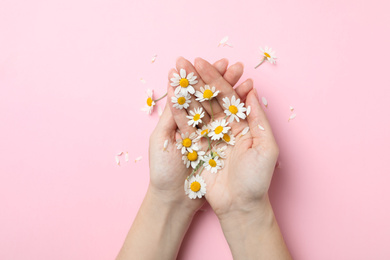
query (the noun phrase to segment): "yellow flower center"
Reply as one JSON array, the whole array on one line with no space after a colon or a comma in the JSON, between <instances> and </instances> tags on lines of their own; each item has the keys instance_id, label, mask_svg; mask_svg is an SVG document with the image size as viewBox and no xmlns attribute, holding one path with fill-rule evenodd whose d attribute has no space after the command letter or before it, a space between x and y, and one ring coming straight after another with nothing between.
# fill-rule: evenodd
<instances>
[{"instance_id":1,"label":"yellow flower center","mask_svg":"<svg viewBox=\"0 0 390 260\"><path fill-rule=\"evenodd\" d=\"M201 186L199 182L195 181L191 183L190 189L194 192L198 192L200 190Z\"/></svg>"},{"instance_id":2,"label":"yellow flower center","mask_svg":"<svg viewBox=\"0 0 390 260\"><path fill-rule=\"evenodd\" d=\"M185 88L188 87L189 83L189 82L186 78L182 78L181 80L180 78L180 83L179 83L181 87Z\"/></svg>"},{"instance_id":3,"label":"yellow flower center","mask_svg":"<svg viewBox=\"0 0 390 260\"><path fill-rule=\"evenodd\" d=\"M264 52L264 54L267 58L271 58L271 56L266 52Z\"/></svg>"},{"instance_id":4,"label":"yellow flower center","mask_svg":"<svg viewBox=\"0 0 390 260\"><path fill-rule=\"evenodd\" d=\"M190 147L192 143L191 139L187 138L186 138L182 141L182 145L185 147Z\"/></svg>"},{"instance_id":5,"label":"yellow flower center","mask_svg":"<svg viewBox=\"0 0 390 260\"><path fill-rule=\"evenodd\" d=\"M189 161L196 161L198 157L197 152L195 151L191 152L193 153L188 153L187 157Z\"/></svg>"},{"instance_id":6,"label":"yellow flower center","mask_svg":"<svg viewBox=\"0 0 390 260\"><path fill-rule=\"evenodd\" d=\"M146 102L148 106L152 106L153 101L152 98L149 97Z\"/></svg>"},{"instance_id":7,"label":"yellow flower center","mask_svg":"<svg viewBox=\"0 0 390 260\"><path fill-rule=\"evenodd\" d=\"M209 99L213 96L213 92L211 90L207 89L206 89L203 94L203 98Z\"/></svg>"},{"instance_id":8,"label":"yellow flower center","mask_svg":"<svg viewBox=\"0 0 390 260\"><path fill-rule=\"evenodd\" d=\"M223 127L221 126L217 126L219 127L216 127L214 131L216 134L220 134L223 130Z\"/></svg>"},{"instance_id":9,"label":"yellow flower center","mask_svg":"<svg viewBox=\"0 0 390 260\"><path fill-rule=\"evenodd\" d=\"M229 142L231 138L230 139L230 135L226 134L224 134L223 139L224 141Z\"/></svg>"},{"instance_id":10,"label":"yellow flower center","mask_svg":"<svg viewBox=\"0 0 390 260\"><path fill-rule=\"evenodd\" d=\"M202 137L203 135L208 134L209 130L210 129L205 129L202 131L201 132Z\"/></svg>"},{"instance_id":11,"label":"yellow flower center","mask_svg":"<svg viewBox=\"0 0 390 260\"><path fill-rule=\"evenodd\" d=\"M217 165L216 161L214 159L210 159L209 161L209 165L212 167L216 167Z\"/></svg>"},{"instance_id":12,"label":"yellow flower center","mask_svg":"<svg viewBox=\"0 0 390 260\"><path fill-rule=\"evenodd\" d=\"M236 114L238 111L237 107L233 105L231 105L230 107L229 105L229 110L232 114Z\"/></svg>"},{"instance_id":13,"label":"yellow flower center","mask_svg":"<svg viewBox=\"0 0 390 260\"><path fill-rule=\"evenodd\" d=\"M194 121L198 121L200 118L200 114L196 114L193 118Z\"/></svg>"},{"instance_id":14,"label":"yellow flower center","mask_svg":"<svg viewBox=\"0 0 390 260\"><path fill-rule=\"evenodd\" d=\"M181 105L183 105L184 104L186 100L185 97L179 97L177 100L177 102Z\"/></svg>"}]
</instances>

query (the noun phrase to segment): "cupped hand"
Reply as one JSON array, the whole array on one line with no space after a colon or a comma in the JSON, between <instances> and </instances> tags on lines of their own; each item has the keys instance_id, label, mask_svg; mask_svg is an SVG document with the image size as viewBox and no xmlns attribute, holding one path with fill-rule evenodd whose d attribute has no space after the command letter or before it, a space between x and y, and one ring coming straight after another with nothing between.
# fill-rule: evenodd
<instances>
[{"instance_id":1,"label":"cupped hand","mask_svg":"<svg viewBox=\"0 0 390 260\"><path fill-rule=\"evenodd\" d=\"M223 105L223 98L227 96L230 100L233 95L246 101L245 106L251 108L251 112L247 119L241 119L239 123L235 121L229 124L236 139L235 146L227 145L226 154L227 158L224 161L224 167L216 173L212 173L204 169L201 175L205 180L207 187L206 198L218 217L222 217L235 212L243 212L250 211L267 199L267 193L276 163L279 151L270 126L265 114L260 105L256 90L252 90L253 84L251 80L244 81L247 85L243 95L239 89L233 89L234 84L232 84L223 77L220 72L205 60L199 58L195 60L195 74L198 78L199 82L194 86L196 90L205 85L214 86L221 91L217 97L212 100L212 111L208 102L195 103L195 106L203 106L208 115L208 121L212 120L212 112L215 120L226 118ZM185 117L186 111L176 111L173 107L174 118L179 128L183 128L184 131L190 131ZM184 61L177 69L184 68L187 70L193 66ZM242 136L242 132L247 127L249 127L249 132ZM226 145L222 143L217 146L220 147Z\"/></svg>"},{"instance_id":2,"label":"cupped hand","mask_svg":"<svg viewBox=\"0 0 390 260\"><path fill-rule=\"evenodd\" d=\"M184 182L187 176L191 173L191 169L187 168L183 162L181 153L176 146L176 140L180 135L176 132L179 130L182 132L195 131L188 126L186 117L178 123L175 119L178 115L177 109L173 107L169 95L167 101L165 108L157 125L150 138L149 153L150 175L150 183L149 188L150 192L156 193L160 197L167 203L180 207L190 212L194 212L201 207L205 201L204 199L196 200L190 200L184 192ZM212 67L217 71L219 75L223 75L224 79L230 84L235 85L241 76L243 71L240 63L232 66L227 70L228 62L225 58L216 62ZM237 89L240 94L245 95L250 90L248 84L242 84ZM185 66L191 63L180 57L177 61L177 67ZM171 70L168 76L170 79L175 70ZM167 147L163 147L167 141ZM170 85L168 89L173 89Z\"/></svg>"}]
</instances>

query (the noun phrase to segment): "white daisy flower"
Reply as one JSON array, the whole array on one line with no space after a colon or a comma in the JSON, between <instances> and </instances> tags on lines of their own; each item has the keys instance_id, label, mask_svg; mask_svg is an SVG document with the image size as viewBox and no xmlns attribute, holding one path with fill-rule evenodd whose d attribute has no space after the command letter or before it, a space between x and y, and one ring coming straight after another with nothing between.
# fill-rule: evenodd
<instances>
[{"instance_id":1,"label":"white daisy flower","mask_svg":"<svg viewBox=\"0 0 390 260\"><path fill-rule=\"evenodd\" d=\"M182 156L182 160L188 169L191 164L191 166L194 170L202 159L203 161L203 155L204 157L205 153L204 151L199 151L197 147L196 151L194 148L192 152L187 152Z\"/></svg>"},{"instance_id":2,"label":"white daisy flower","mask_svg":"<svg viewBox=\"0 0 390 260\"><path fill-rule=\"evenodd\" d=\"M226 109L224 111L227 116L230 116L229 121L229 122L233 122L235 118L237 122L239 122L239 118L244 119L246 118L246 114L245 113L247 109L244 107L244 103L240 103L240 99L236 99L235 95L233 95L230 102L228 97L223 98L224 103L223 105Z\"/></svg>"},{"instance_id":3,"label":"white daisy flower","mask_svg":"<svg viewBox=\"0 0 390 260\"><path fill-rule=\"evenodd\" d=\"M200 108L195 108L194 111L190 111L190 115L186 117L191 120L188 121L188 125L192 125L194 127L200 123L202 123L202 119L200 119L204 117L205 112L204 112L202 107L198 107Z\"/></svg>"},{"instance_id":4,"label":"white daisy flower","mask_svg":"<svg viewBox=\"0 0 390 260\"><path fill-rule=\"evenodd\" d=\"M228 122L224 119L220 119L222 120L217 120L211 123L211 130L208 135L210 136L212 140L218 140L222 138L224 134L228 132L228 130L232 127L228 127Z\"/></svg>"},{"instance_id":5,"label":"white daisy flower","mask_svg":"<svg viewBox=\"0 0 390 260\"><path fill-rule=\"evenodd\" d=\"M225 152L227 148L226 144L225 146L217 148L213 147L212 149L212 153L214 157L218 156L220 158L224 158L222 159L226 158L226 154Z\"/></svg>"},{"instance_id":6,"label":"white daisy flower","mask_svg":"<svg viewBox=\"0 0 390 260\"><path fill-rule=\"evenodd\" d=\"M222 140L224 140L227 144L234 145L235 143L235 139L234 135L232 135L231 131L229 131L223 135Z\"/></svg>"},{"instance_id":7,"label":"white daisy flower","mask_svg":"<svg viewBox=\"0 0 390 260\"><path fill-rule=\"evenodd\" d=\"M194 149L198 150L196 143L194 142L196 137L196 133L194 132L190 134L188 132L185 134L181 134L182 139L177 140L176 147L177 145L177 149L180 149L182 154L185 154L186 151L191 152L193 152L193 148Z\"/></svg>"},{"instance_id":8,"label":"white daisy flower","mask_svg":"<svg viewBox=\"0 0 390 260\"><path fill-rule=\"evenodd\" d=\"M220 91L218 89L216 92L215 87L210 88L210 86L209 85L205 85L203 89L203 87L200 87L200 90L202 91L196 91L195 96L197 97L196 100L202 102L206 100L210 100L215 97L217 96Z\"/></svg>"},{"instance_id":9,"label":"white daisy flower","mask_svg":"<svg viewBox=\"0 0 390 260\"><path fill-rule=\"evenodd\" d=\"M153 99L153 90L147 89L146 94L147 94L146 105L142 108L141 109L141 110L146 112L150 115L152 112L155 105L155 103Z\"/></svg>"},{"instance_id":10,"label":"white daisy flower","mask_svg":"<svg viewBox=\"0 0 390 260\"><path fill-rule=\"evenodd\" d=\"M184 185L184 189L187 196L191 199L202 198L206 193L206 184L201 176L197 175L196 176L192 176L188 181L186 178Z\"/></svg>"},{"instance_id":11,"label":"white daisy flower","mask_svg":"<svg viewBox=\"0 0 390 260\"><path fill-rule=\"evenodd\" d=\"M194 76L194 72L192 72L187 75L186 71L184 69L180 69L180 75L176 73L172 74L175 76L170 80L172 81L171 86L177 87L175 91L176 96L177 94L182 93L183 95L187 95L187 93L193 94L195 93L195 89L192 85L196 84L198 81L196 80L197 76Z\"/></svg>"},{"instance_id":12,"label":"white daisy flower","mask_svg":"<svg viewBox=\"0 0 390 260\"><path fill-rule=\"evenodd\" d=\"M197 135L196 141L200 140L203 137L207 136L210 131L211 127L208 125L203 125L201 129L197 129L196 133Z\"/></svg>"},{"instance_id":13,"label":"white daisy flower","mask_svg":"<svg viewBox=\"0 0 390 260\"><path fill-rule=\"evenodd\" d=\"M261 53L263 57L263 58L260 63L256 66L255 65L255 69L261 65L264 61L267 61L271 63L271 64L275 64L276 62L277 57L275 55L275 51L272 50L272 48L268 48L267 45L264 50L262 47L260 47Z\"/></svg>"},{"instance_id":14,"label":"white daisy flower","mask_svg":"<svg viewBox=\"0 0 390 260\"><path fill-rule=\"evenodd\" d=\"M278 58L275 55L275 51L272 50L272 48L270 48L267 46L266 45L265 49L264 49L260 47L261 53L263 55L264 59L266 59L272 64L273 64L277 61L274 60Z\"/></svg>"},{"instance_id":15,"label":"white daisy flower","mask_svg":"<svg viewBox=\"0 0 390 260\"><path fill-rule=\"evenodd\" d=\"M223 168L224 164L222 160L220 160L218 156L215 156L214 159L210 153L209 155L205 156L204 158L204 162L203 166L207 169L205 170L211 171L211 173L217 173L217 171Z\"/></svg>"},{"instance_id":16,"label":"white daisy flower","mask_svg":"<svg viewBox=\"0 0 390 260\"><path fill-rule=\"evenodd\" d=\"M183 94L180 93L172 97L171 98L172 103L174 103L173 107L174 107L178 109L187 109L189 107L189 103L191 103L191 96L188 94L183 95Z\"/></svg>"}]
</instances>

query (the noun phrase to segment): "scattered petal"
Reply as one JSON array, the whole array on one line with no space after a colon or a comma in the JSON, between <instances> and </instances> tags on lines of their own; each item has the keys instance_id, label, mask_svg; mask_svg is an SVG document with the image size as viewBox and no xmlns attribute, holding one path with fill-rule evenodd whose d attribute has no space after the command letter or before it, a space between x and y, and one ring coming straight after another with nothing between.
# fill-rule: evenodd
<instances>
[{"instance_id":1,"label":"scattered petal","mask_svg":"<svg viewBox=\"0 0 390 260\"><path fill-rule=\"evenodd\" d=\"M120 160L119 156L115 156L116 163L119 167L120 165Z\"/></svg>"},{"instance_id":2,"label":"scattered petal","mask_svg":"<svg viewBox=\"0 0 390 260\"><path fill-rule=\"evenodd\" d=\"M264 131L265 131L264 127L262 127L259 123L258 125L259 129L260 129Z\"/></svg>"},{"instance_id":3,"label":"scattered petal","mask_svg":"<svg viewBox=\"0 0 390 260\"><path fill-rule=\"evenodd\" d=\"M157 55L154 55L151 60L151 63L154 63L156 59Z\"/></svg>"},{"instance_id":4,"label":"scattered petal","mask_svg":"<svg viewBox=\"0 0 390 260\"><path fill-rule=\"evenodd\" d=\"M289 120L287 121L289 121L295 118L296 116L295 112L294 114L290 115Z\"/></svg>"},{"instance_id":5,"label":"scattered petal","mask_svg":"<svg viewBox=\"0 0 390 260\"><path fill-rule=\"evenodd\" d=\"M158 108L158 115L161 116L163 111L162 110L159 106Z\"/></svg>"},{"instance_id":6,"label":"scattered petal","mask_svg":"<svg viewBox=\"0 0 390 260\"><path fill-rule=\"evenodd\" d=\"M140 78L141 83L146 84L146 80L142 78Z\"/></svg>"},{"instance_id":7,"label":"scattered petal","mask_svg":"<svg viewBox=\"0 0 390 260\"><path fill-rule=\"evenodd\" d=\"M125 161L128 162L129 160L129 155L127 151L125 154Z\"/></svg>"},{"instance_id":8,"label":"scattered petal","mask_svg":"<svg viewBox=\"0 0 390 260\"><path fill-rule=\"evenodd\" d=\"M228 40L228 36L224 36L226 37L222 38L218 46L223 45L225 45L226 44Z\"/></svg>"},{"instance_id":9,"label":"scattered petal","mask_svg":"<svg viewBox=\"0 0 390 260\"><path fill-rule=\"evenodd\" d=\"M262 97L262 101L265 107L268 107L268 102L266 98L264 97Z\"/></svg>"},{"instance_id":10,"label":"scattered petal","mask_svg":"<svg viewBox=\"0 0 390 260\"><path fill-rule=\"evenodd\" d=\"M290 106L290 110L291 112L294 111L294 107Z\"/></svg>"},{"instance_id":11,"label":"scattered petal","mask_svg":"<svg viewBox=\"0 0 390 260\"><path fill-rule=\"evenodd\" d=\"M163 147L163 151L165 151L168 145L168 141L169 143L168 139L166 140L165 141Z\"/></svg>"},{"instance_id":12,"label":"scattered petal","mask_svg":"<svg viewBox=\"0 0 390 260\"><path fill-rule=\"evenodd\" d=\"M136 163L141 160L142 160L142 156L140 156L135 159L135 163Z\"/></svg>"},{"instance_id":13,"label":"scattered petal","mask_svg":"<svg viewBox=\"0 0 390 260\"><path fill-rule=\"evenodd\" d=\"M121 152L117 153L117 156L121 156L123 153L124 152Z\"/></svg>"},{"instance_id":14,"label":"scattered petal","mask_svg":"<svg viewBox=\"0 0 390 260\"><path fill-rule=\"evenodd\" d=\"M246 113L247 117L248 117L251 111L251 106L248 106L247 109Z\"/></svg>"},{"instance_id":15,"label":"scattered petal","mask_svg":"<svg viewBox=\"0 0 390 260\"><path fill-rule=\"evenodd\" d=\"M245 127L241 134L241 136L242 136L248 133L249 129L249 125L248 127Z\"/></svg>"}]
</instances>

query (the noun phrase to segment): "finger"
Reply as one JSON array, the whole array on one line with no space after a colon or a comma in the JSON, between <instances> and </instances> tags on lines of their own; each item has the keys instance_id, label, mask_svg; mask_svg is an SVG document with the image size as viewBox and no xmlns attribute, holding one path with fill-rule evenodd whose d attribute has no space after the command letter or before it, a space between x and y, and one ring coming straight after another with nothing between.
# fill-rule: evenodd
<instances>
[{"instance_id":1,"label":"finger","mask_svg":"<svg viewBox=\"0 0 390 260\"><path fill-rule=\"evenodd\" d=\"M172 97L175 97L174 89L170 86L168 86L167 104L168 103L173 116L173 118L177 126L182 133L191 133L195 131L195 129L188 125L188 121L186 109L179 109L175 107L173 107ZM192 97L190 101L192 102Z\"/></svg>"},{"instance_id":2,"label":"finger","mask_svg":"<svg viewBox=\"0 0 390 260\"><path fill-rule=\"evenodd\" d=\"M185 69L187 73L187 74L193 72L195 76L197 76L198 83L193 86L194 87L196 91L200 91L200 87L204 87L206 84L199 75L199 74L191 62L182 57L179 57L176 62L176 67L178 72L181 69ZM215 98L214 97L211 101L212 108L214 113L214 115L223 112L223 110ZM211 115L212 111L211 112L210 102L206 101L205 102L201 102L201 104L209 115ZM214 67L212 68L216 71Z\"/></svg>"},{"instance_id":3,"label":"finger","mask_svg":"<svg viewBox=\"0 0 390 260\"><path fill-rule=\"evenodd\" d=\"M244 69L244 67L242 63L240 62L238 62L233 65L229 67L224 76L224 78L233 88L237 83L238 81L241 77L243 73Z\"/></svg>"},{"instance_id":4,"label":"finger","mask_svg":"<svg viewBox=\"0 0 390 260\"><path fill-rule=\"evenodd\" d=\"M228 63L228 60L226 58L222 58L224 59L221 59L215 62L213 65L221 75L224 75L227 69L229 61Z\"/></svg>"},{"instance_id":5,"label":"finger","mask_svg":"<svg viewBox=\"0 0 390 260\"><path fill-rule=\"evenodd\" d=\"M253 81L252 79L248 79L242 83L237 87L236 86L235 90L240 99L241 99L244 103L248 94L253 88Z\"/></svg>"},{"instance_id":6,"label":"finger","mask_svg":"<svg viewBox=\"0 0 390 260\"><path fill-rule=\"evenodd\" d=\"M201 103L197 101L196 100L194 95L192 95L191 102L190 104L189 102L189 108L188 106L187 111L194 111L195 108L203 107ZM210 117L206 110L204 114L204 117L202 118L202 122L208 123L210 121ZM178 73L175 69L171 69L168 74L168 79L170 79L174 77L174 73ZM187 74L191 72L190 71L186 69ZM172 85L170 88L176 89L176 87L172 87ZM189 114L189 113L190 112L186 113Z\"/></svg>"},{"instance_id":7,"label":"finger","mask_svg":"<svg viewBox=\"0 0 390 260\"><path fill-rule=\"evenodd\" d=\"M234 95L236 99L240 98L232 87L218 72L211 64L204 60L200 58L195 58L195 67L203 81L209 85L216 86L217 89L221 91L221 92L216 98L221 107L225 110L229 109L229 107L226 108L224 105L225 101L222 99L226 98L231 100ZM230 122L232 129L232 133L236 134L240 132L247 126L247 122L242 119L245 119L245 109L240 107L240 110L236 111L237 115L241 115L242 118L238 122L236 121ZM236 108L243 105L240 100L238 103L241 103Z\"/></svg>"},{"instance_id":8,"label":"finger","mask_svg":"<svg viewBox=\"0 0 390 260\"><path fill-rule=\"evenodd\" d=\"M156 129L157 129L166 136L172 136L172 132L173 133L176 131L177 127L177 125L174 119L168 103L169 100L166 101L165 107L163 111L156 127Z\"/></svg>"},{"instance_id":9,"label":"finger","mask_svg":"<svg viewBox=\"0 0 390 260\"><path fill-rule=\"evenodd\" d=\"M265 147L272 145L277 145L273 135L272 130L265 113L261 107L258 97L256 89L253 89L248 95L246 101L246 105L251 107L251 112L247 119L250 129L251 136L253 136L253 142L252 147L259 151Z\"/></svg>"}]
</instances>

